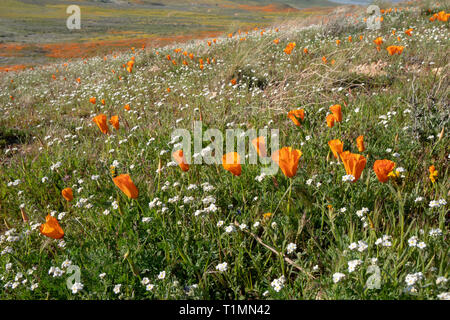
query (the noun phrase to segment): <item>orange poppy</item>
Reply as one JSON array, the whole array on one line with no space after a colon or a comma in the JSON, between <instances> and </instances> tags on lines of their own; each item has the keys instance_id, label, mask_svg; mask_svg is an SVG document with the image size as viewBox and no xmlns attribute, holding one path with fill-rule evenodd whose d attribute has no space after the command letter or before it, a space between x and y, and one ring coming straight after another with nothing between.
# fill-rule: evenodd
<instances>
[{"instance_id":1,"label":"orange poppy","mask_svg":"<svg viewBox=\"0 0 450 320\"><path fill-rule=\"evenodd\" d=\"M329 146L333 154L336 159L339 159L339 154L343 152L343 143L338 139L334 139L336 140L330 140L328 143Z\"/></svg>"},{"instance_id":2,"label":"orange poppy","mask_svg":"<svg viewBox=\"0 0 450 320\"><path fill-rule=\"evenodd\" d=\"M225 154L222 158L222 164L225 170L226 170L230 172L234 175L236 176L240 176L241 174L242 168L240 162L240 157L238 153L234 152L232 152Z\"/></svg>"},{"instance_id":3,"label":"orange poppy","mask_svg":"<svg viewBox=\"0 0 450 320\"><path fill-rule=\"evenodd\" d=\"M117 131L119 128L119 119L117 115L115 115L111 117L109 121Z\"/></svg>"},{"instance_id":4,"label":"orange poppy","mask_svg":"<svg viewBox=\"0 0 450 320\"><path fill-rule=\"evenodd\" d=\"M409 35L407 36L412 36L412 32L413 30L411 27L409 30L408 28L405 32L405 34Z\"/></svg>"},{"instance_id":5,"label":"orange poppy","mask_svg":"<svg viewBox=\"0 0 450 320\"><path fill-rule=\"evenodd\" d=\"M100 129L102 133L107 134L109 133L109 131L107 123L107 119L106 115L102 114L100 114L93 118L93 121L97 124Z\"/></svg>"},{"instance_id":6,"label":"orange poppy","mask_svg":"<svg viewBox=\"0 0 450 320\"><path fill-rule=\"evenodd\" d=\"M129 175L127 174L122 174L112 179L114 183L125 195L126 195L130 198L136 199L138 196L138 190L137 188L132 181Z\"/></svg>"},{"instance_id":7,"label":"orange poppy","mask_svg":"<svg viewBox=\"0 0 450 320\"><path fill-rule=\"evenodd\" d=\"M374 43L378 46L380 46L383 42L383 41L382 37L377 37L374 41Z\"/></svg>"},{"instance_id":8,"label":"orange poppy","mask_svg":"<svg viewBox=\"0 0 450 320\"><path fill-rule=\"evenodd\" d=\"M389 180L389 173L393 171L395 164L394 162L386 159L382 159L384 160L377 160L374 162L373 169L379 181L383 183Z\"/></svg>"},{"instance_id":9,"label":"orange poppy","mask_svg":"<svg viewBox=\"0 0 450 320\"><path fill-rule=\"evenodd\" d=\"M279 41L279 39L275 39L272 41L276 44L279 44L280 39Z\"/></svg>"},{"instance_id":10,"label":"orange poppy","mask_svg":"<svg viewBox=\"0 0 450 320\"><path fill-rule=\"evenodd\" d=\"M327 124L328 127L332 128L334 126L336 118L335 120L335 118L333 114L329 114L326 118Z\"/></svg>"},{"instance_id":11,"label":"orange poppy","mask_svg":"<svg viewBox=\"0 0 450 320\"><path fill-rule=\"evenodd\" d=\"M267 152L265 140L263 136L261 136L252 140L251 142L260 157L265 157L267 156Z\"/></svg>"},{"instance_id":12,"label":"orange poppy","mask_svg":"<svg viewBox=\"0 0 450 320\"><path fill-rule=\"evenodd\" d=\"M339 46L341 42L341 40L337 39L336 42L337 45Z\"/></svg>"},{"instance_id":13,"label":"orange poppy","mask_svg":"<svg viewBox=\"0 0 450 320\"><path fill-rule=\"evenodd\" d=\"M308 52L309 52L307 48L304 48L303 50L304 54L308 54Z\"/></svg>"},{"instance_id":14,"label":"orange poppy","mask_svg":"<svg viewBox=\"0 0 450 320\"><path fill-rule=\"evenodd\" d=\"M96 98L94 97L92 97L88 100L93 104L97 103L96 102Z\"/></svg>"},{"instance_id":15,"label":"orange poppy","mask_svg":"<svg viewBox=\"0 0 450 320\"><path fill-rule=\"evenodd\" d=\"M180 149L180 150L175 151L172 155L174 159L177 163L180 166L181 170L185 172L189 170L189 166L187 163L183 153L183 150Z\"/></svg>"},{"instance_id":16,"label":"orange poppy","mask_svg":"<svg viewBox=\"0 0 450 320\"><path fill-rule=\"evenodd\" d=\"M288 43L286 47L283 51L287 54L291 54L293 49L295 48L296 44L295 42L292 42Z\"/></svg>"},{"instance_id":17,"label":"orange poppy","mask_svg":"<svg viewBox=\"0 0 450 320\"><path fill-rule=\"evenodd\" d=\"M124 107L125 110L129 111L130 109L130 105L128 104L127 103Z\"/></svg>"},{"instance_id":18,"label":"orange poppy","mask_svg":"<svg viewBox=\"0 0 450 320\"><path fill-rule=\"evenodd\" d=\"M279 150L275 151L272 155L272 160L279 166L286 177L291 177L295 176L298 168L298 164L301 156L302 156L302 152L297 149L293 149L290 147L284 147Z\"/></svg>"},{"instance_id":19,"label":"orange poppy","mask_svg":"<svg viewBox=\"0 0 450 320\"><path fill-rule=\"evenodd\" d=\"M436 166L432 165L429 168L430 175L429 176L429 177L433 184L434 182L435 184L436 178L438 176L438 172L435 167Z\"/></svg>"},{"instance_id":20,"label":"orange poppy","mask_svg":"<svg viewBox=\"0 0 450 320\"><path fill-rule=\"evenodd\" d=\"M327 59L324 55L322 58L323 63L327 64L325 63L327 63Z\"/></svg>"},{"instance_id":21,"label":"orange poppy","mask_svg":"<svg viewBox=\"0 0 450 320\"><path fill-rule=\"evenodd\" d=\"M65 200L69 201L69 202L73 200L73 192L71 188L66 188L64 189L63 189L61 193Z\"/></svg>"},{"instance_id":22,"label":"orange poppy","mask_svg":"<svg viewBox=\"0 0 450 320\"><path fill-rule=\"evenodd\" d=\"M237 81L234 77L233 79L230 80L230 82L232 85L236 85Z\"/></svg>"},{"instance_id":23,"label":"orange poppy","mask_svg":"<svg viewBox=\"0 0 450 320\"><path fill-rule=\"evenodd\" d=\"M40 226L40 233L44 235L53 239L60 239L64 237L64 232L60 225L59 224L57 219L50 215L46 215L46 222Z\"/></svg>"},{"instance_id":24,"label":"orange poppy","mask_svg":"<svg viewBox=\"0 0 450 320\"><path fill-rule=\"evenodd\" d=\"M298 119L304 120L304 109L299 109L297 110L292 110L288 112L288 117L293 121L296 126L300 126L300 123Z\"/></svg>"},{"instance_id":25,"label":"orange poppy","mask_svg":"<svg viewBox=\"0 0 450 320\"><path fill-rule=\"evenodd\" d=\"M105 99L102 99L101 102L104 106L105 104Z\"/></svg>"},{"instance_id":26,"label":"orange poppy","mask_svg":"<svg viewBox=\"0 0 450 320\"><path fill-rule=\"evenodd\" d=\"M396 54L400 55L402 52L404 48L403 46L390 46L386 48L389 54L392 55Z\"/></svg>"},{"instance_id":27,"label":"orange poppy","mask_svg":"<svg viewBox=\"0 0 450 320\"><path fill-rule=\"evenodd\" d=\"M349 42L352 42L352 36L349 36L348 39Z\"/></svg>"},{"instance_id":28,"label":"orange poppy","mask_svg":"<svg viewBox=\"0 0 450 320\"><path fill-rule=\"evenodd\" d=\"M359 154L354 154L348 151L345 151L340 154L341 159L344 165L347 175L351 175L355 178L352 182L356 182L360 177L365 166L367 161L365 157Z\"/></svg>"},{"instance_id":29,"label":"orange poppy","mask_svg":"<svg viewBox=\"0 0 450 320\"><path fill-rule=\"evenodd\" d=\"M358 152L363 152L365 149L364 141L364 137L361 135L357 137L356 141L358 150L360 151Z\"/></svg>"},{"instance_id":30,"label":"orange poppy","mask_svg":"<svg viewBox=\"0 0 450 320\"><path fill-rule=\"evenodd\" d=\"M332 106L329 109L332 113L335 118L336 121L338 122L342 121L342 116L341 105L337 104Z\"/></svg>"}]
</instances>

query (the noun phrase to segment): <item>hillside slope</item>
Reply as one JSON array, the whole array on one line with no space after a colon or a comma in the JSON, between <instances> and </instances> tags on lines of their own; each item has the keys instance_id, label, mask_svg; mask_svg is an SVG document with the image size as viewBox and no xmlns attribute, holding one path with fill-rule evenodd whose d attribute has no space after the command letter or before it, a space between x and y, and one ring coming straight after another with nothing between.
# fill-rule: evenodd
<instances>
[{"instance_id":1,"label":"hillside slope","mask_svg":"<svg viewBox=\"0 0 450 320\"><path fill-rule=\"evenodd\" d=\"M154 49L135 47L124 53L61 62L20 72L5 72L0 79L0 299L396 299L449 299L448 243L449 145L448 54L448 7L423 5L386 9L380 31L367 30L363 11L323 17L324 25L303 26L303 21L293 21L274 27ZM222 163L222 150L213 146L228 129L247 143L239 155L243 163ZM185 164L189 154L198 160L217 155L217 164ZM252 144L242 135L253 128L266 142ZM68 287L65 280L78 268L81 277ZM264 174L261 168L276 167L282 167L274 175ZM223 137L225 141L235 145L235 136ZM193 140L180 140L180 134L189 134ZM194 132L203 132L199 141L194 142ZM182 147L185 155L171 156Z\"/></svg>"}]
</instances>

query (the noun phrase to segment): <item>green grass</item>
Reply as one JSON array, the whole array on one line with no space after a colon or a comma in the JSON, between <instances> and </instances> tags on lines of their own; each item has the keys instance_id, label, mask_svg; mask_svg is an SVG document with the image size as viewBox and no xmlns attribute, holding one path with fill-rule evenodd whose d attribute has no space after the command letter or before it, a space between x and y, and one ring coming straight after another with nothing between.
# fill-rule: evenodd
<instances>
[{"instance_id":1,"label":"green grass","mask_svg":"<svg viewBox=\"0 0 450 320\"><path fill-rule=\"evenodd\" d=\"M278 33L268 28L262 37L258 31L248 35L245 40L222 38L210 47L204 41L179 45L196 56L183 67L183 56L172 51L178 46L123 53L112 56L71 61L66 68L63 62L17 73L6 73L0 80L0 135L2 142L0 160L0 299L392 299L436 299L449 290L448 283L436 279L449 276L448 241L448 204L430 208L431 200L448 200L449 123L448 88L448 23L430 20L425 6L386 15L380 31L368 32L363 23L350 27L346 18L319 28L302 29L293 25L281 25ZM279 129L280 146L291 146L303 152L296 176L287 179L281 172L257 182L262 165L243 165L241 176L235 177L218 165L192 165L187 173L170 165L173 146L171 134L175 128L193 129L193 125L202 113L203 131L213 127L223 132L228 128ZM327 142L332 139L344 141L344 150L365 155L367 163L359 180L354 183L343 182L344 167L334 159ZM377 159L389 159L405 170L401 176L381 184L371 168ZM115 174L128 173L139 190L139 198L130 200L114 185L110 166L116 161ZM64 240L53 240L38 233L47 214L55 214L65 232ZM121 128L109 136L102 134L91 118L98 114L119 115ZM79 267L83 289L74 295L65 284L70 275L65 260ZM343 121L328 129L325 118L332 104L342 104ZM366 288L373 264L380 270L380 289ZM298 128L287 116L289 110L305 108L305 119ZM383 69L371 74L353 71L381 61ZM385 48L395 43L406 47L401 55L389 56ZM74 200L68 203L60 194L65 187L74 189ZM198 212L204 209L209 196L215 199L216 212ZM137 59L132 74L121 67L134 55ZM355 140L363 134L367 150L358 153ZM284 287L278 293L270 283L284 275ZM428 168L433 164L439 172L435 183L430 182ZM422 249L409 245L414 235L427 246ZM297 44L291 55L283 53L284 46L293 41ZM378 53L373 40L380 35L385 41ZM348 271L348 261L361 260L355 271ZM48 275L52 266L64 270L61 276ZM405 282L420 271L421 275L411 287ZM343 272L345 278L334 284L332 275ZM367 244L365 250L351 249L351 243ZM227 261L228 269L220 273L215 267ZM141 281L146 277L154 287L148 291ZM297 249L288 255L287 245L295 242ZM391 245L376 244L387 235ZM413 37L403 34L410 26L414 26ZM165 58L168 53L177 61L176 67ZM22 221L21 208L29 218L28 224ZM203 71L198 68L199 57L205 60ZM229 234L224 229L232 224L236 229ZM121 284L120 294L113 293L115 285ZM161 271L166 271L166 279L157 279ZM229 85L232 78L239 80L236 86ZM248 225L244 232L235 224ZM129 102L131 110L126 112L123 107ZM207 57L217 60L209 66ZM88 101L95 95L96 106ZM269 212L274 214L268 219L262 215ZM432 8L433 13L448 7ZM204 190L204 182L214 189ZM353 42L346 41L351 33Z\"/></svg>"}]
</instances>

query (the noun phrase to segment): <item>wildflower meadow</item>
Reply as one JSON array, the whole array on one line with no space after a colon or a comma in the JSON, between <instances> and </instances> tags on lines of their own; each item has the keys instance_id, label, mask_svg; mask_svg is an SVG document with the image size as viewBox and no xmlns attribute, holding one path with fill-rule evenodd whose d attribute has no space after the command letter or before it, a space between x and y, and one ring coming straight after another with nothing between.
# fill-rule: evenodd
<instances>
[{"instance_id":1,"label":"wildflower meadow","mask_svg":"<svg viewBox=\"0 0 450 320\"><path fill-rule=\"evenodd\" d=\"M100 300L121 299L291 300L356 300L450 300L449 225L449 141L450 119L448 65L449 61L449 1L418 1L392 4L380 3L379 29L368 28L366 8L354 6L325 16L321 23L306 25L295 19L264 26L231 30L217 37L172 44L164 47L130 47L125 51L85 58L61 59L53 63L0 73L0 299Z\"/></svg>"}]
</instances>

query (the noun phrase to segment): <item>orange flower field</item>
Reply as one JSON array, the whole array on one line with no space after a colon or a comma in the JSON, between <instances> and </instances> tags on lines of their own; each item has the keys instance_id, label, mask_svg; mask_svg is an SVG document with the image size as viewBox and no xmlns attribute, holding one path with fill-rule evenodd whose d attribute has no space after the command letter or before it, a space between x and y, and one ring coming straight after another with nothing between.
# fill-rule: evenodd
<instances>
[{"instance_id":1,"label":"orange flower field","mask_svg":"<svg viewBox=\"0 0 450 320\"><path fill-rule=\"evenodd\" d=\"M301 20L287 20L265 27L232 26L225 32L209 34L203 39L143 47L138 40L109 53L84 54L93 47L77 48L69 60L63 48L50 45L46 50L56 56L53 64L19 67L0 73L0 299L66 299L109 300L113 299L302 300L421 300L450 299L449 216L450 107L449 102L449 16L446 2L418 1L380 6L379 29L368 28L369 17L364 6L341 6L315 24L303 25ZM268 14L298 10L271 4L255 7L250 3L242 8ZM79 278L71 277L73 268L79 269Z\"/></svg>"}]
</instances>

